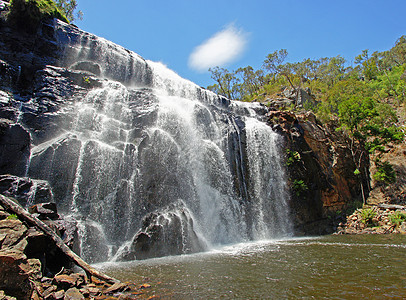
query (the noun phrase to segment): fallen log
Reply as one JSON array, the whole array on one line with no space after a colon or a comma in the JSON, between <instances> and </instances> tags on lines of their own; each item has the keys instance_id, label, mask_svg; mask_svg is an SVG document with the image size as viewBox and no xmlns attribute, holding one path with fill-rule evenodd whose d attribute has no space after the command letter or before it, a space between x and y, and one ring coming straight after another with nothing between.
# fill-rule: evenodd
<instances>
[{"instance_id":1,"label":"fallen log","mask_svg":"<svg viewBox=\"0 0 406 300\"><path fill-rule=\"evenodd\" d=\"M57 247L75 264L84 270L90 281L92 276L106 282L112 284L119 282L119 281L100 272L95 269L88 264L83 260L67 246L59 236L47 225L29 213L19 205L10 199L0 194L0 203L3 207L19 217L20 219L25 221L30 224L35 226L43 232L54 241Z\"/></svg>"},{"instance_id":2,"label":"fallen log","mask_svg":"<svg viewBox=\"0 0 406 300\"><path fill-rule=\"evenodd\" d=\"M394 210L398 210L396 209L402 210L406 210L406 206L392 204L388 204L380 203L382 204L378 204L379 209L380 208Z\"/></svg>"}]
</instances>

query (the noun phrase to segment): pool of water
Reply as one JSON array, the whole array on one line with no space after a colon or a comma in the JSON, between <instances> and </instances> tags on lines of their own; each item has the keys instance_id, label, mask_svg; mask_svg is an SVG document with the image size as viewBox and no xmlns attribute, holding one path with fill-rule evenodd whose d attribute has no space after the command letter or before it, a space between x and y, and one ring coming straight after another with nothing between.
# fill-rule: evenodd
<instances>
[{"instance_id":1,"label":"pool of water","mask_svg":"<svg viewBox=\"0 0 406 300\"><path fill-rule=\"evenodd\" d=\"M332 299L406 299L406 236L398 235L363 235L361 236L329 236L313 238L303 238L272 241L263 241L226 246L209 252L122 263L107 263L95 266L108 274L123 281L132 281L150 284L149 295L159 295L164 299L275 299L279 298Z\"/></svg>"}]
</instances>

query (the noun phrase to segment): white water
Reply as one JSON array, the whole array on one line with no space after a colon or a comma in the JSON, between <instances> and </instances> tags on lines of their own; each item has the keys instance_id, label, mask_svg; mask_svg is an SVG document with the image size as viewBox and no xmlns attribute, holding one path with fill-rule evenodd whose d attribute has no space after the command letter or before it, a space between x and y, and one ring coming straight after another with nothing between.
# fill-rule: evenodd
<instances>
[{"instance_id":1,"label":"white water","mask_svg":"<svg viewBox=\"0 0 406 300\"><path fill-rule=\"evenodd\" d=\"M72 108L72 121L65 124L65 134L36 147L34 152L36 165L42 164L48 172L43 179L49 179L67 172L72 175L63 184L58 181L58 190L55 194L66 213L74 215L80 221L83 257L94 262L111 258L119 247L127 244L141 227L142 217L153 211L164 212L172 203L182 203L180 209L189 210L195 233L212 247L232 243L287 236L291 233L285 178L280 150L281 138L259 119L258 111L262 109L259 104L232 102L200 88L192 82L183 79L160 63L145 61L136 54L105 40L77 30L61 27L60 36L68 35L72 45L66 51L65 64L71 65L83 61L90 61L99 65L104 80L102 87L90 89L84 99L75 99L76 103Z\"/></svg>"}]
</instances>

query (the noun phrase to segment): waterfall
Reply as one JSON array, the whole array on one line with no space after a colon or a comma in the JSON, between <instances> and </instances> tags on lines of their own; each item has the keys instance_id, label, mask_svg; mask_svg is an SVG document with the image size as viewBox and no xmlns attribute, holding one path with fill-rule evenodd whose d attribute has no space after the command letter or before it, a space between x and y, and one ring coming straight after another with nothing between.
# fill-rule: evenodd
<instances>
[{"instance_id":1,"label":"waterfall","mask_svg":"<svg viewBox=\"0 0 406 300\"><path fill-rule=\"evenodd\" d=\"M74 69L85 69L104 79L101 86L90 89L84 98L76 99L70 108L69 122L63 122L64 134L33 148L29 167L30 176L48 180L54 191L54 197L62 211L75 217L79 223L82 253L85 259L95 262L118 257L130 259L134 258L195 252L217 245L285 236L291 233L287 203L288 197L281 151L281 137L260 120L265 108L258 104L232 102L181 78L162 64L144 60L136 54L110 42L79 30L59 24L58 37L67 44L61 64ZM141 250L151 254L142 255Z\"/></svg>"}]
</instances>

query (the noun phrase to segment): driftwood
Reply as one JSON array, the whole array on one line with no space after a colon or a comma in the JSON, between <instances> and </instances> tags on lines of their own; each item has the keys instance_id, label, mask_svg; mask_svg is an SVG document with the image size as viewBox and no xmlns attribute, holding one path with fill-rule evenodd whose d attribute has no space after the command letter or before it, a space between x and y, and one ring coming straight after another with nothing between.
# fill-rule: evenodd
<instances>
[{"instance_id":1,"label":"driftwood","mask_svg":"<svg viewBox=\"0 0 406 300\"><path fill-rule=\"evenodd\" d=\"M88 264L83 260L67 246L59 236L47 225L40 220L30 214L24 209L19 205L10 199L0 194L0 204L26 222L35 226L43 232L54 241L57 247L75 264L84 270L88 278L91 280L91 276L95 276L94 277L112 284L119 282L119 281L100 272L95 269Z\"/></svg>"},{"instance_id":2,"label":"driftwood","mask_svg":"<svg viewBox=\"0 0 406 300\"><path fill-rule=\"evenodd\" d=\"M402 210L406 210L406 206L390 204L386 204L382 203L377 206L380 208L394 210L398 209Z\"/></svg>"}]
</instances>

